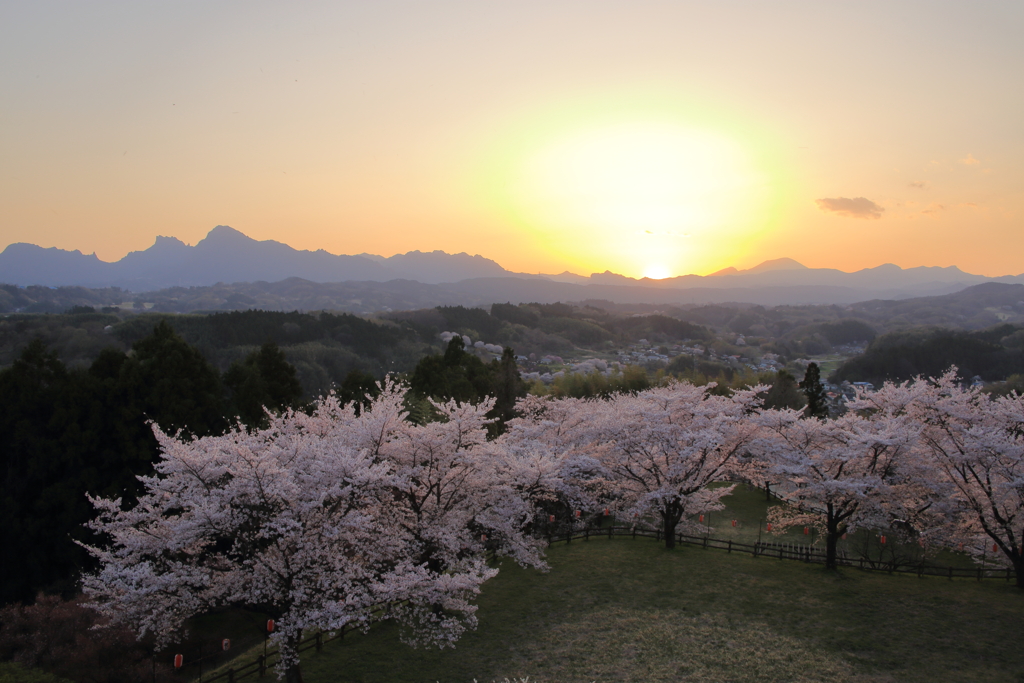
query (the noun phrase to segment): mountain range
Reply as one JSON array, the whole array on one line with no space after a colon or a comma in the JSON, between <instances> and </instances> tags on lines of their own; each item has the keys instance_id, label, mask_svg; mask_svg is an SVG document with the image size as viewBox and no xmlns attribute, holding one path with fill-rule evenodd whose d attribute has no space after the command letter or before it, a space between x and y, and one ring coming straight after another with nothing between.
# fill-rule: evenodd
<instances>
[{"instance_id":1,"label":"mountain range","mask_svg":"<svg viewBox=\"0 0 1024 683\"><path fill-rule=\"evenodd\" d=\"M314 283L367 283L388 283L405 288L398 281L411 281L460 291L460 299L482 297L488 301L513 300L527 301L605 299L618 302L685 303L749 302L765 305L820 303L846 304L869 299L899 299L947 294L984 282L1024 284L1024 275L993 278L966 273L954 266L902 268L891 263L850 273L835 269L807 267L790 258L771 260L746 270L727 268L707 276L687 275L657 280L632 278L607 271L584 276L567 272L555 275L516 273L481 255L413 251L388 257L369 254L336 255L323 251L298 250L275 240L257 241L228 226L217 226L193 247L175 238L159 236L149 249L129 253L117 262L102 262L96 255L20 243L10 244L0 255L0 283L17 285L115 287L139 293L178 287L204 287L220 283L277 282L296 277Z\"/></svg>"}]
</instances>

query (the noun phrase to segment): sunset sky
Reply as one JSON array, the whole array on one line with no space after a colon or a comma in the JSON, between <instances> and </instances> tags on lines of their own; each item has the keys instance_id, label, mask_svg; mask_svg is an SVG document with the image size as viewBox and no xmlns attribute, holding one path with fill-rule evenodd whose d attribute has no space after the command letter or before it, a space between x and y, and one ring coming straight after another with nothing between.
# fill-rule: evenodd
<instances>
[{"instance_id":1,"label":"sunset sky","mask_svg":"<svg viewBox=\"0 0 1024 683\"><path fill-rule=\"evenodd\" d=\"M1024 2L725 2L399 1L298 3L169 1L0 3L0 248L18 241L92 252L109 261L150 246L159 234L195 243L218 223L302 249L390 255L415 249L478 253L523 272L617 272L636 277L706 273L781 257L849 271L890 262L904 267L957 265L966 271L995 276L1024 271Z\"/></svg>"}]
</instances>

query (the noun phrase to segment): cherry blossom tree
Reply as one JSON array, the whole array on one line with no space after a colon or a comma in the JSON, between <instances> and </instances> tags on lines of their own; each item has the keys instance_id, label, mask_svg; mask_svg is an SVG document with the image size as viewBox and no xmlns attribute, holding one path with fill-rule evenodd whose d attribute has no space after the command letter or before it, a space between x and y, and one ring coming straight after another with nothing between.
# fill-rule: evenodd
<instances>
[{"instance_id":1,"label":"cherry blossom tree","mask_svg":"<svg viewBox=\"0 0 1024 683\"><path fill-rule=\"evenodd\" d=\"M948 525L943 529L946 540L951 546L1014 568L1017 586L1024 589L1024 559L1021 546L1024 542L1024 396L1014 394L993 399L976 388L965 389L958 384L954 367L939 378L914 382L915 400L910 403L910 412L922 425L922 445L933 466L934 476L948 484L948 500L952 507Z\"/></svg>"},{"instance_id":2,"label":"cherry blossom tree","mask_svg":"<svg viewBox=\"0 0 1024 683\"><path fill-rule=\"evenodd\" d=\"M585 405L590 417L583 432L590 450L608 474L610 483L619 498L617 507L627 515L640 518L653 514L660 518L667 548L675 547L677 531L688 515L722 509L721 498L732 491L730 486L709 488L710 483L727 480L741 469L746 448L756 433L757 425L750 417L758 401L755 395L765 387L735 392L728 397L711 394L714 384L700 387L685 383L673 383L668 386L649 389L635 394L621 394Z\"/></svg>"},{"instance_id":3,"label":"cherry blossom tree","mask_svg":"<svg viewBox=\"0 0 1024 683\"><path fill-rule=\"evenodd\" d=\"M394 504L411 475L398 467L396 454L383 452L415 426L404 427L392 402L396 390L389 384L383 397L358 417L332 397L322 400L312 416L293 411L270 419L269 428L247 433L239 428L221 437L179 440L154 429L163 451L154 476L141 479L146 491L132 509L123 510L119 500L93 499L99 514L90 527L113 540L108 548L89 548L102 564L99 573L85 578L84 588L96 607L117 622L129 624L140 634L153 633L166 645L187 618L224 605L242 606L267 613L278 622L274 635L281 652L279 671L289 682L302 681L296 649L304 629L336 629L346 625L369 625L373 606L392 606L386 613L410 624L414 641L448 645L474 617L472 601L483 581L497 573L475 557L436 571L423 562L421 539L409 531L408 507ZM430 532L425 522L420 537L450 541L444 531Z\"/></svg>"},{"instance_id":4,"label":"cherry blossom tree","mask_svg":"<svg viewBox=\"0 0 1024 683\"><path fill-rule=\"evenodd\" d=\"M773 477L782 482L775 493L788 504L771 507L768 519L777 534L792 526L814 526L820 530L826 541L826 566L831 569L837 568L837 546L841 536L861 525L887 526L892 518L903 515L894 507L895 488L904 484L904 461L910 461L917 435L914 422L894 405L873 411L868 417L855 411L865 405L853 404L854 409L835 420L803 419L803 412L789 409L763 411L758 419L762 429L754 446Z\"/></svg>"},{"instance_id":5,"label":"cherry blossom tree","mask_svg":"<svg viewBox=\"0 0 1024 683\"><path fill-rule=\"evenodd\" d=\"M485 557L488 553L512 558L521 565L545 569L541 542L524 532L536 512L529 493L528 453L487 442L487 426L494 421L485 415L493 408L493 398L476 404L430 401L439 419L420 426L403 419L402 388L389 384L367 413L369 447L392 471L389 506L407 540L411 560L439 581L464 573L489 577L497 572L486 565ZM474 619L460 616L455 621L443 616L437 605L421 602L399 606L410 623L416 624L408 639L417 642L453 642L466 627L475 625Z\"/></svg>"}]
</instances>

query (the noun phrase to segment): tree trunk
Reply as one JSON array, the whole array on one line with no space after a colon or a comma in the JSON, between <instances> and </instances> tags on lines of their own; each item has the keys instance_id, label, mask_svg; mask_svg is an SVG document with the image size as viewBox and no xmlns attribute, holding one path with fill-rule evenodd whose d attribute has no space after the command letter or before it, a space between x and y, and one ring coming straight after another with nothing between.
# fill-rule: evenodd
<instances>
[{"instance_id":1,"label":"tree trunk","mask_svg":"<svg viewBox=\"0 0 1024 683\"><path fill-rule=\"evenodd\" d=\"M279 644L279 651L283 656L288 654L287 658L291 663L285 668L284 675L284 679L286 683L303 683L303 679L298 654L298 650L302 635L301 629L297 634L288 637L282 640Z\"/></svg>"},{"instance_id":2,"label":"tree trunk","mask_svg":"<svg viewBox=\"0 0 1024 683\"><path fill-rule=\"evenodd\" d=\"M837 547L839 538L841 534L836 530L829 529L826 541L826 569L837 569Z\"/></svg>"},{"instance_id":3,"label":"tree trunk","mask_svg":"<svg viewBox=\"0 0 1024 683\"><path fill-rule=\"evenodd\" d=\"M665 534L665 544L667 549L674 549L676 544L676 530L678 519L673 515L669 513L663 513L663 522Z\"/></svg>"},{"instance_id":4,"label":"tree trunk","mask_svg":"<svg viewBox=\"0 0 1024 683\"><path fill-rule=\"evenodd\" d=\"M838 541L843 531L846 527L845 522L841 523L839 514L833 507L832 503L828 503L826 509L827 513L826 518L826 569L834 570L837 569L837 551Z\"/></svg>"}]
</instances>

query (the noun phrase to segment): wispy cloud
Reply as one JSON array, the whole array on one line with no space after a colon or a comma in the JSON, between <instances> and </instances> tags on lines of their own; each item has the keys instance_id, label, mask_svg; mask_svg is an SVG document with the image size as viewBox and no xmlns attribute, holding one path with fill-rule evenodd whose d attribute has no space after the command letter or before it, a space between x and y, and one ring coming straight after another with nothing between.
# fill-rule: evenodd
<instances>
[{"instance_id":1,"label":"wispy cloud","mask_svg":"<svg viewBox=\"0 0 1024 683\"><path fill-rule=\"evenodd\" d=\"M867 219L880 219L884 208L863 197L849 198L840 197L816 199L816 203L822 211L830 212L849 217Z\"/></svg>"},{"instance_id":2,"label":"wispy cloud","mask_svg":"<svg viewBox=\"0 0 1024 683\"><path fill-rule=\"evenodd\" d=\"M909 187L916 189L923 189L927 188L928 184L923 181L912 181L908 183Z\"/></svg>"},{"instance_id":3,"label":"wispy cloud","mask_svg":"<svg viewBox=\"0 0 1024 683\"><path fill-rule=\"evenodd\" d=\"M972 166L981 164L980 160L975 159L972 154L968 154L965 158L959 160L958 163L965 165Z\"/></svg>"}]
</instances>

